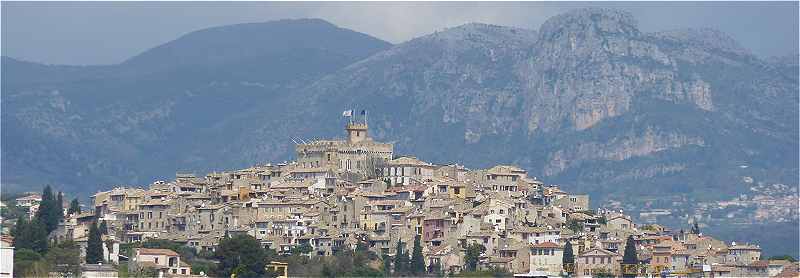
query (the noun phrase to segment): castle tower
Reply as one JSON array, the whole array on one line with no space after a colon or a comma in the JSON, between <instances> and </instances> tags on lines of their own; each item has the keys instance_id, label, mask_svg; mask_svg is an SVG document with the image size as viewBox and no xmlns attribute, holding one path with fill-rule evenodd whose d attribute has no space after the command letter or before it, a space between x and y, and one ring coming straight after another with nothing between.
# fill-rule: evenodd
<instances>
[{"instance_id":1,"label":"castle tower","mask_svg":"<svg viewBox=\"0 0 800 278\"><path fill-rule=\"evenodd\" d=\"M368 127L366 123L347 123L346 130L348 134L348 140L350 144L364 141L368 139Z\"/></svg>"}]
</instances>

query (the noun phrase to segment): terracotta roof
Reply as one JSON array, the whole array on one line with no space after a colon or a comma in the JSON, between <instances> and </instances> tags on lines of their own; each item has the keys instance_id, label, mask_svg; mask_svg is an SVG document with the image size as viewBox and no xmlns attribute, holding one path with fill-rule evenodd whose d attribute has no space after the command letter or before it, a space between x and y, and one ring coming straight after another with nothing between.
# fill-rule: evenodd
<instances>
[{"instance_id":1,"label":"terracotta roof","mask_svg":"<svg viewBox=\"0 0 800 278\"><path fill-rule=\"evenodd\" d=\"M751 267L763 267L765 268L769 266L770 265L769 261L763 260L758 260L760 261L756 261L750 264Z\"/></svg>"},{"instance_id":2,"label":"terracotta roof","mask_svg":"<svg viewBox=\"0 0 800 278\"><path fill-rule=\"evenodd\" d=\"M172 250L168 249L161 249L141 248L137 248L137 254L146 255L158 255L175 256L179 256L177 255L179 254Z\"/></svg>"},{"instance_id":3,"label":"terracotta roof","mask_svg":"<svg viewBox=\"0 0 800 278\"><path fill-rule=\"evenodd\" d=\"M800 265L797 264L799 263L792 263L792 264L784 266L784 267L783 271L776 275L775 277L800 277Z\"/></svg>"}]
</instances>

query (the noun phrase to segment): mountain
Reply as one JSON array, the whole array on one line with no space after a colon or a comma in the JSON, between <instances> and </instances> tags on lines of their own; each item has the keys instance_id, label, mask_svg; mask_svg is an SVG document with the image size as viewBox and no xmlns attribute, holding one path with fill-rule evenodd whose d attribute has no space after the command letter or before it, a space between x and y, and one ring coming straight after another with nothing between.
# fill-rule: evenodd
<instances>
[{"instance_id":1,"label":"mountain","mask_svg":"<svg viewBox=\"0 0 800 278\"><path fill-rule=\"evenodd\" d=\"M581 9L554 16L536 30L473 23L451 28L395 45L318 20L294 20L226 26L194 32L116 65L97 67L44 66L3 58L2 113L3 187L20 188L49 182L66 191L90 192L117 184L144 184L156 179L171 179L176 171L202 172L293 159L292 137L315 138L343 136L344 119L337 117L344 109L367 109L372 137L395 143L397 154L411 154L436 163L458 162L474 168L509 162L528 169L531 175L569 190L591 194L593 206L612 206L619 201L628 212L656 208L672 209L677 225L684 225L688 217L711 217L696 208L716 206L713 202L758 196L762 187L781 184L798 187L798 57L759 58L724 33L711 29L686 29L647 33L640 31L635 19L623 10Z\"/></svg>"},{"instance_id":2,"label":"mountain","mask_svg":"<svg viewBox=\"0 0 800 278\"><path fill-rule=\"evenodd\" d=\"M288 97L305 84L390 47L387 42L316 19L300 19L217 27L196 31L140 54L120 64L104 66L79 66L43 65L2 57L2 111L3 189L12 190L49 183L65 191L87 193L115 184L144 183L172 176L176 170L191 169L193 158L184 156L191 150L191 142L206 140L196 136L202 132L225 135L218 140L227 140L234 135L216 126L234 118L243 111L254 109L279 109L269 107L278 99ZM228 161L218 161L202 167L228 167ZM254 125L239 121L240 126Z\"/></svg>"},{"instance_id":3,"label":"mountain","mask_svg":"<svg viewBox=\"0 0 800 278\"><path fill-rule=\"evenodd\" d=\"M796 184L797 176L797 81L788 70L757 58L721 32L707 29L641 33L631 15L617 10L585 9L563 14L546 21L538 32L499 26L469 24L411 40L342 69L313 83L299 93L303 102L286 102L282 113L252 117L267 122L261 127L248 130L224 151L231 154L248 153L258 162L291 158L291 147L285 136L327 137L341 134L342 120L334 117L343 108L358 107L370 110L369 120L374 137L395 142L399 153L413 154L435 162L461 162L473 167L486 167L496 163L514 163L530 170L535 175L575 191L591 193L598 205L610 199L644 199L665 196L686 196L695 200L728 199L750 191L742 182L744 175L766 183Z\"/></svg>"}]
</instances>

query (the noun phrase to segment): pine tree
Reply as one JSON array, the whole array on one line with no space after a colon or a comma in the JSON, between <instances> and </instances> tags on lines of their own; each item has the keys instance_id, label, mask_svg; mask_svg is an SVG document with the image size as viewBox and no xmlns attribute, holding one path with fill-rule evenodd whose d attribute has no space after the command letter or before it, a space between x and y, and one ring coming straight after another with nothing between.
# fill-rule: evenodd
<instances>
[{"instance_id":1,"label":"pine tree","mask_svg":"<svg viewBox=\"0 0 800 278\"><path fill-rule=\"evenodd\" d=\"M627 238L622 263L624 265L637 265L638 263L637 255L636 250L636 244L632 235ZM635 275L625 274L624 273L623 277L635 277Z\"/></svg>"},{"instance_id":2,"label":"pine tree","mask_svg":"<svg viewBox=\"0 0 800 278\"><path fill-rule=\"evenodd\" d=\"M103 254L101 236L100 232L97 225L96 221L92 223L89 232L86 253L86 264L95 264L103 262Z\"/></svg>"},{"instance_id":3,"label":"pine tree","mask_svg":"<svg viewBox=\"0 0 800 278\"><path fill-rule=\"evenodd\" d=\"M565 266L572 263L573 267L574 267L574 256L571 241L567 240L565 245L564 248L562 259L562 264ZM574 268L571 270L567 272L572 273L573 273L574 269Z\"/></svg>"},{"instance_id":4,"label":"pine tree","mask_svg":"<svg viewBox=\"0 0 800 278\"><path fill-rule=\"evenodd\" d=\"M81 210L79 202L77 198L76 198L71 201L68 211L68 215L70 215L74 213L76 214L80 214L81 212Z\"/></svg>"},{"instance_id":5,"label":"pine tree","mask_svg":"<svg viewBox=\"0 0 800 278\"><path fill-rule=\"evenodd\" d=\"M402 240L398 239L395 256L394 261L394 274L396 275L400 275L404 273L405 267L403 257L408 257L403 253Z\"/></svg>"},{"instance_id":6,"label":"pine tree","mask_svg":"<svg viewBox=\"0 0 800 278\"><path fill-rule=\"evenodd\" d=\"M416 275L424 273L426 269L422 252L422 247L420 241L420 235L416 235L415 237L412 255L410 266L411 273Z\"/></svg>"},{"instance_id":7,"label":"pine tree","mask_svg":"<svg viewBox=\"0 0 800 278\"><path fill-rule=\"evenodd\" d=\"M54 214L57 215L57 220L58 218L59 222L64 219L63 208L63 192L59 192L58 195L55 206L53 206L57 209L54 209Z\"/></svg>"},{"instance_id":8,"label":"pine tree","mask_svg":"<svg viewBox=\"0 0 800 278\"><path fill-rule=\"evenodd\" d=\"M106 235L108 235L108 231L106 221L104 220L102 220L98 228L101 234Z\"/></svg>"}]
</instances>

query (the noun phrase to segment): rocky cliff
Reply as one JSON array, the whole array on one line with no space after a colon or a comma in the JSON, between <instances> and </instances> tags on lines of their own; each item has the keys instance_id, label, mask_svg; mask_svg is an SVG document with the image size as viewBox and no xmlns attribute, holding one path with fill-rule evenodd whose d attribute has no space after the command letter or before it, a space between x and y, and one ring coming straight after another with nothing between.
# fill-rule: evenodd
<instances>
[{"instance_id":1,"label":"rocky cliff","mask_svg":"<svg viewBox=\"0 0 800 278\"><path fill-rule=\"evenodd\" d=\"M760 59L720 32L703 28L642 33L631 15L619 10L579 9L549 19L538 31L474 23L443 30L395 46L319 21L286 21L259 28L249 25L208 30L159 47L123 64L101 68L79 69L31 65L3 58L3 184L24 186L51 183L68 190L88 192L120 183L146 183L152 180L169 178L176 170L201 172L292 159L291 137L341 137L342 109L368 109L373 138L394 142L399 154L412 154L435 163L459 162L471 167L485 167L499 163L513 163L528 169L532 175L563 186L571 191L592 193L595 204L611 199L674 196L702 199L726 198L748 191L741 181L743 174L767 182L797 185L798 123L798 87L796 58ZM239 50L240 45L215 41L233 38L256 38L253 49ZM218 53L204 65L207 53ZM241 32L247 36L230 35L226 32ZM173 66L158 65L161 60Z\"/></svg>"}]
</instances>

